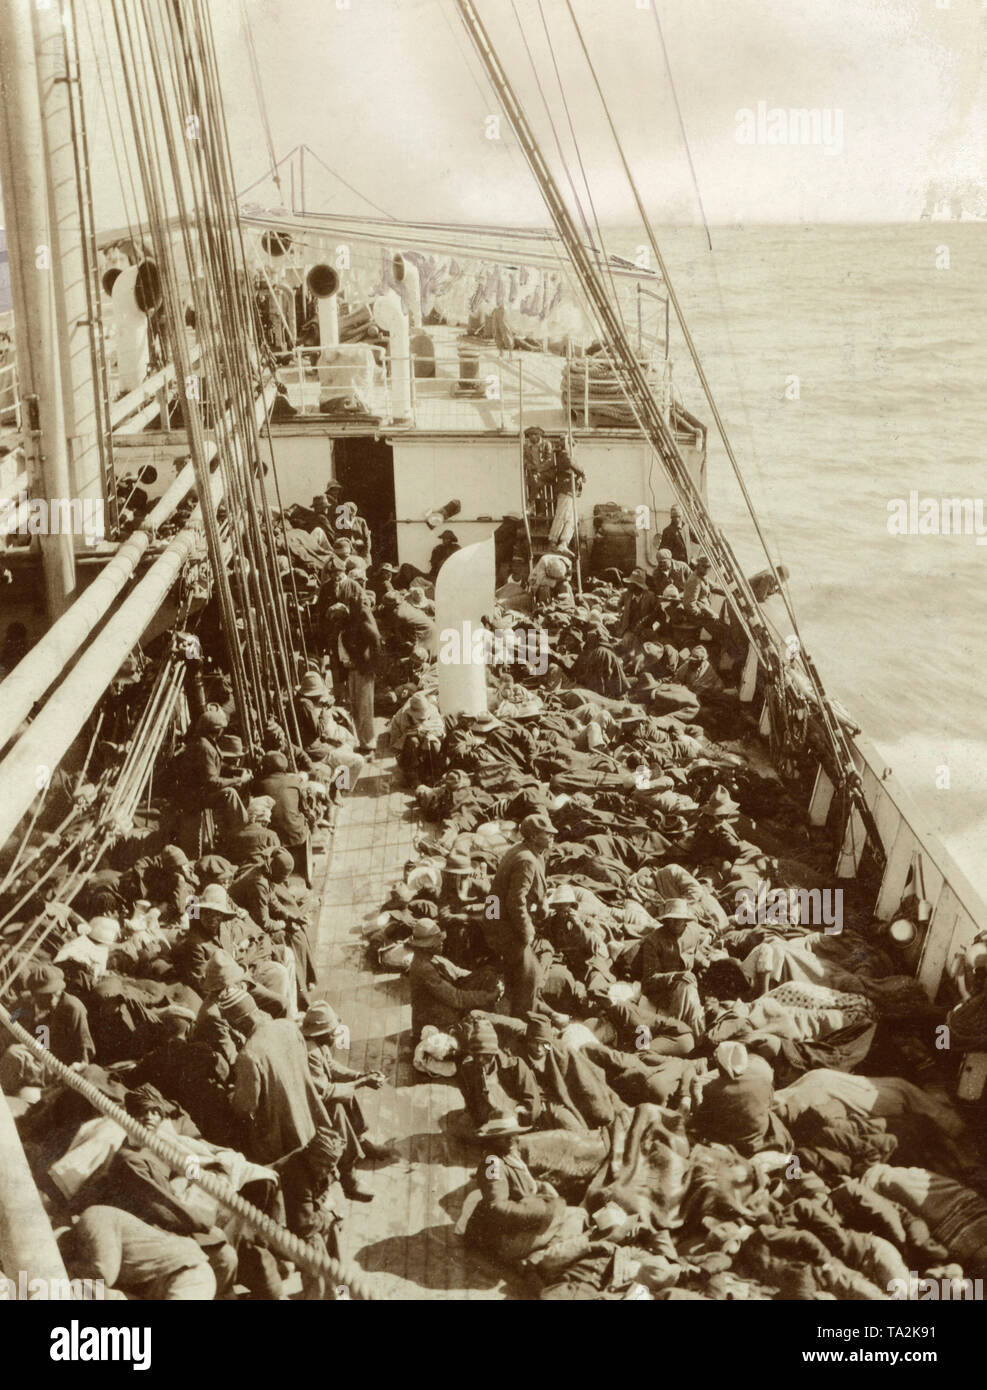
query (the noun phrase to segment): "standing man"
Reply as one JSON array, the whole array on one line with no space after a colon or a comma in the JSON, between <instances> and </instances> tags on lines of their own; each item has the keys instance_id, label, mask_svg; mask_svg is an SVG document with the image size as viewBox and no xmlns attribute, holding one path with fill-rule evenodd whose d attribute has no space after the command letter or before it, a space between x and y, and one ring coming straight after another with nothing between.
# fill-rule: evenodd
<instances>
[{"instance_id":1,"label":"standing man","mask_svg":"<svg viewBox=\"0 0 987 1390\"><path fill-rule=\"evenodd\" d=\"M556 511L549 534L549 543L555 547L568 546L576 532L576 498L581 494L585 471L575 463L562 443L556 444L553 480L556 498Z\"/></svg>"},{"instance_id":2,"label":"standing man","mask_svg":"<svg viewBox=\"0 0 987 1390\"><path fill-rule=\"evenodd\" d=\"M433 585L435 584L439 571L448 558L459 550L461 546L455 533L448 529L439 534L439 543L431 552L428 578Z\"/></svg>"},{"instance_id":3,"label":"standing man","mask_svg":"<svg viewBox=\"0 0 987 1390\"><path fill-rule=\"evenodd\" d=\"M521 823L522 840L507 850L498 866L492 885L493 909L500 915L483 921L483 930L487 946L503 961L506 990L510 1001L510 1013L516 1017L524 1017L534 1009L539 991L539 970L533 946L536 933L531 911L542 909L546 895L545 858L555 839L556 831L546 813L540 812L527 816Z\"/></svg>"},{"instance_id":4,"label":"standing man","mask_svg":"<svg viewBox=\"0 0 987 1390\"><path fill-rule=\"evenodd\" d=\"M687 564L691 564L690 546L696 539L683 522L681 509L674 503L670 509L670 520L660 536L659 547L670 550L672 559Z\"/></svg>"}]
</instances>

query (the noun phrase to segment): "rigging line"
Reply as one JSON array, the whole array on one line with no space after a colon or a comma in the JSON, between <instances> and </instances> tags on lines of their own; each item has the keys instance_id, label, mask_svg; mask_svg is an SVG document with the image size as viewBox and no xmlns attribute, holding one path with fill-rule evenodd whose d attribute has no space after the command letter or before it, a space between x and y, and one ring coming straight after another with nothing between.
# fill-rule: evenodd
<instances>
[{"instance_id":1,"label":"rigging line","mask_svg":"<svg viewBox=\"0 0 987 1390\"><path fill-rule=\"evenodd\" d=\"M113 1121L139 1146L147 1149L240 1219L257 1239L284 1258L334 1281L358 1300L373 1301L374 1295L362 1272L346 1266L328 1254L324 1247L318 1248L306 1242L249 1202L225 1180L208 1171L209 1159L204 1154L202 1164L189 1162L195 1153L182 1144L180 1136L169 1137L148 1129L91 1082L85 1079L59 1060L0 1006L0 1025L17 1041L28 1047L32 1053L57 1080L84 1099L100 1114Z\"/></svg>"},{"instance_id":2,"label":"rigging line","mask_svg":"<svg viewBox=\"0 0 987 1390\"><path fill-rule=\"evenodd\" d=\"M260 604L262 614L272 608L275 618L275 652L280 661L286 686L275 676L274 684L287 731L301 741L293 699L294 675L290 635L291 626L287 599L278 568L269 505L261 464L261 436L252 405L251 366L245 345L250 341L257 352L261 339L256 301L249 292L247 298L233 292L233 310L240 323L240 333L234 340L239 347L240 366L245 386L245 398L252 406L244 411L246 430L244 437L252 445L254 468L248 468L249 459L243 459L248 516L253 531L255 553L265 556L258 570L265 601ZM204 80L211 89L218 119L209 133L219 132L215 150L219 190L232 187L232 158L212 25L206 8L200 6L200 30L203 37ZM248 276L246 249L237 206L219 198L227 223L228 239L236 272ZM291 579L296 601L297 631L303 653L307 656L303 622L293 575ZM261 524L261 515L265 522L267 546ZM273 458L273 445L269 437L269 447Z\"/></svg>"},{"instance_id":3,"label":"rigging line","mask_svg":"<svg viewBox=\"0 0 987 1390\"><path fill-rule=\"evenodd\" d=\"M106 56L108 68L107 80L98 82L110 143L124 207L124 215L131 243L136 249L139 244L137 230L141 223L141 202L138 196L137 185L130 159L127 140L123 138L124 122L117 82L117 76L114 72L103 4L101 0L96 6L102 38L102 51ZM98 55L100 51L97 46L90 16L90 0L85 0L84 11L97 76L99 72ZM133 199L134 218L131 220L126 187L120 165L120 160L117 151L117 135L119 131L130 189ZM107 93L107 87L112 94L116 117L116 124L111 117Z\"/></svg>"},{"instance_id":4,"label":"rigging line","mask_svg":"<svg viewBox=\"0 0 987 1390\"><path fill-rule=\"evenodd\" d=\"M730 461L772 574L784 601L794 631L798 634L798 626L789 596L783 586L759 521L738 460L727 435L725 424L717 406L707 377L676 293L668 275L666 266L640 195L638 187L625 155L591 57L570 0L564 0L573 24L602 105L623 167L654 253L659 262L666 287L719 433ZM820 699L825 699L823 692L819 690Z\"/></svg>"},{"instance_id":5,"label":"rigging line","mask_svg":"<svg viewBox=\"0 0 987 1390\"><path fill-rule=\"evenodd\" d=\"M144 101L151 88L146 68L138 59L129 15L123 0L113 0L113 15L118 37L136 147L148 202L149 220L161 268L161 281L173 341L172 345L176 366L176 382L190 447L205 534L243 733L252 752L256 745L254 710L247 698L248 682L236 624L225 559L213 502L211 477L205 462L205 446L201 413L192 407L186 385L189 366L184 338L184 315L176 303L177 285L176 262L163 217L165 198L161 171L163 166L155 130ZM121 14L129 43L130 67L125 58ZM144 86L136 82L136 74L144 67ZM165 134L171 134L165 119Z\"/></svg>"},{"instance_id":6,"label":"rigging line","mask_svg":"<svg viewBox=\"0 0 987 1390\"><path fill-rule=\"evenodd\" d=\"M684 119L676 88L667 47L658 10L658 0L652 0L651 8L656 25L682 138L710 251L713 249L711 234L706 214L685 126Z\"/></svg>"},{"instance_id":7,"label":"rigging line","mask_svg":"<svg viewBox=\"0 0 987 1390\"><path fill-rule=\"evenodd\" d=\"M256 97L267 144L271 165L271 177L279 193L282 191L279 170L265 98L252 30L245 0L240 0L240 12L245 35L249 61Z\"/></svg>"},{"instance_id":8,"label":"rigging line","mask_svg":"<svg viewBox=\"0 0 987 1390\"><path fill-rule=\"evenodd\" d=\"M398 221L392 214L357 189L341 175L330 167L319 155L307 145L301 146L332 176L346 188L390 221Z\"/></svg>"},{"instance_id":9,"label":"rigging line","mask_svg":"<svg viewBox=\"0 0 987 1390\"><path fill-rule=\"evenodd\" d=\"M202 36L194 54L182 32L175 37L185 56L186 81L183 85L172 63L174 83L184 91L192 108L210 112L201 150L197 148L195 166L188 155L191 175L200 175L197 208L214 205L217 237L208 218L203 228L198 210L201 231L216 252L206 262L207 274L215 270L211 283L219 316L233 322L234 330L219 336L222 369L231 385L233 411L240 421L231 441L233 456L229 473L231 509L247 519L243 534L232 536L242 573L245 562L256 605L246 610L251 621L259 622L266 639L262 645L268 680L287 730L297 723L290 695L291 667L288 652L290 623L283 588L272 580L273 547L265 548L258 515L256 493L262 482L248 467L251 453L259 461L260 438L253 411L252 373L245 346L255 338L255 323L244 303L237 275L245 270L245 251L239 234L240 263L235 254L239 229L235 210L231 213L225 189L232 186L228 144L224 163L222 96L215 61L210 62L210 29L207 15L200 14L196 33ZM268 617L273 611L275 622L272 631Z\"/></svg>"},{"instance_id":10,"label":"rigging line","mask_svg":"<svg viewBox=\"0 0 987 1390\"><path fill-rule=\"evenodd\" d=\"M589 225L582 203L562 147L556 124L551 112L546 94L540 80L537 68L515 1L511 0L511 7L543 106L546 114L562 167L572 192L573 198L588 240L592 241ZM589 196L589 189L584 176L584 185Z\"/></svg>"},{"instance_id":11,"label":"rigging line","mask_svg":"<svg viewBox=\"0 0 987 1390\"><path fill-rule=\"evenodd\" d=\"M651 440L678 492L689 523L705 537L703 545L726 594L732 594L732 606L750 641L761 651L764 664L773 673L781 660L768 634L761 611L745 577L715 526L680 454L675 439L657 408L647 377L632 350L618 314L607 293L599 267L582 244L570 212L532 134L527 119L501 63L491 45L472 0L457 0L459 11L513 127L560 236L578 272L586 295L591 300L603 334L603 345L610 364L645 436ZM730 574L731 584L723 577Z\"/></svg>"},{"instance_id":12,"label":"rigging line","mask_svg":"<svg viewBox=\"0 0 987 1390\"><path fill-rule=\"evenodd\" d=\"M560 94L576 156L592 213L599 246L599 255L604 265L610 284L611 292L625 332L627 328L620 296L618 292L591 188L583 161L572 117L542 1L538 0L538 6ZM585 227L588 242L592 243L593 239L588 227Z\"/></svg>"},{"instance_id":13,"label":"rigging line","mask_svg":"<svg viewBox=\"0 0 987 1390\"><path fill-rule=\"evenodd\" d=\"M108 378L100 297L98 250L96 240L90 163L79 48L76 0L68 0L67 14L69 31L64 42L66 93L72 136L74 166L80 222L80 239L83 258L88 325L88 338L102 490L113 532L118 528L115 475Z\"/></svg>"}]
</instances>

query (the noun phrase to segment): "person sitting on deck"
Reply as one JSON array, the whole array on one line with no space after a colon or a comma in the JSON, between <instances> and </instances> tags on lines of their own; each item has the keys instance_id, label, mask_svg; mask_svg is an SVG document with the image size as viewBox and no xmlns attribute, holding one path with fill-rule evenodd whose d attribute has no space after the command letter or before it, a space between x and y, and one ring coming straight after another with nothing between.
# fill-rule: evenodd
<instances>
[{"instance_id":1,"label":"person sitting on deck","mask_svg":"<svg viewBox=\"0 0 987 1390\"><path fill-rule=\"evenodd\" d=\"M468 1013L475 1010L486 1011L493 1009L501 997L502 991L496 976L488 967L472 972L440 955L446 939L444 929L427 918L417 919L408 942L413 954L408 974L411 988L412 1036L417 1040L425 1026L431 1024L446 1033Z\"/></svg>"},{"instance_id":2,"label":"person sitting on deck","mask_svg":"<svg viewBox=\"0 0 987 1390\"><path fill-rule=\"evenodd\" d=\"M550 1183L535 1178L522 1157L518 1136L525 1130L513 1116L502 1116L490 1121L485 1130L485 1148L474 1178L480 1197L467 1222L465 1237L467 1243L504 1262L515 1263L552 1243L566 1215L566 1203Z\"/></svg>"},{"instance_id":3,"label":"person sitting on deck","mask_svg":"<svg viewBox=\"0 0 987 1390\"><path fill-rule=\"evenodd\" d=\"M340 1258L339 1232L342 1216L333 1203L332 1187L340 1177L339 1165L344 1151L344 1140L337 1131L321 1124L308 1143L294 1150L273 1165L279 1177L288 1230L335 1261ZM325 1277L315 1273L304 1262L300 1265L303 1298L319 1300L326 1297Z\"/></svg>"},{"instance_id":4,"label":"person sitting on deck","mask_svg":"<svg viewBox=\"0 0 987 1390\"><path fill-rule=\"evenodd\" d=\"M236 865L242 865L250 861L266 857L271 852L281 847L280 838L270 825L276 802L272 796L256 796L251 798L247 805L246 822L243 826L227 832L221 843L224 857Z\"/></svg>"},{"instance_id":5,"label":"person sitting on deck","mask_svg":"<svg viewBox=\"0 0 987 1390\"><path fill-rule=\"evenodd\" d=\"M494 1024L485 1014L473 1012L464 1019L460 1031L465 1034L465 1053L459 1060L456 1077L466 1108L464 1120L472 1133L482 1133L492 1119L509 1115L516 1116L519 1122L529 1126L537 1122L543 1112L539 1086L530 1067L521 1057L502 1052Z\"/></svg>"},{"instance_id":6,"label":"person sitting on deck","mask_svg":"<svg viewBox=\"0 0 987 1390\"><path fill-rule=\"evenodd\" d=\"M437 708L423 691L412 695L393 716L390 725L390 747L397 756L402 775L407 785L415 785L422 780L434 781L438 768L438 756L445 730L444 722Z\"/></svg>"},{"instance_id":7,"label":"person sitting on deck","mask_svg":"<svg viewBox=\"0 0 987 1390\"><path fill-rule=\"evenodd\" d=\"M361 1184L353 1167L362 1160L380 1161L394 1156L390 1147L375 1143L367 1137L367 1124L358 1099L358 1091L367 1088L377 1091L384 1083L384 1074L377 1070L365 1072L351 1068L338 1061L334 1053L341 1036L346 1034L334 1009L324 1001L317 1001L310 1006L301 1022L301 1032L306 1044L310 1076L316 1092L326 1111L331 1125L344 1142L337 1164L344 1194L363 1202L372 1200L373 1194Z\"/></svg>"}]
</instances>

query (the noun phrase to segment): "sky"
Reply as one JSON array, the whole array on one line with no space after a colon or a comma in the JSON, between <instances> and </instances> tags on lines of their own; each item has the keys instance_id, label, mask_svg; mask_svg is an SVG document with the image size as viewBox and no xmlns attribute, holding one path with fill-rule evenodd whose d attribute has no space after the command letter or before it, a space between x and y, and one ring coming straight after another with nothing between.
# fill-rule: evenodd
<instances>
[{"instance_id":1,"label":"sky","mask_svg":"<svg viewBox=\"0 0 987 1390\"><path fill-rule=\"evenodd\" d=\"M701 203L709 223L912 221L919 216L930 179L971 187L987 200L987 0L571 0L650 216L660 224L698 223ZM489 139L487 118L499 109L452 0L209 0L239 189L263 178L270 165L246 35L253 39L275 152L280 159L303 142L369 203L307 159L306 204L308 211L385 211L399 218L546 225L543 203L506 121L498 139ZM570 172L584 195L555 63L600 221L611 226L635 221L632 201L564 0L475 0L556 177L567 191ZM77 7L98 224L104 230L124 223L122 142L111 98L113 65L101 32L111 28L103 0L79 0ZM819 110L840 136L824 144L738 143L740 112L758 110ZM279 196L269 178L249 196L265 206L278 206ZM683 138L655 15L659 16L688 144ZM287 168L281 203L288 203Z\"/></svg>"},{"instance_id":2,"label":"sky","mask_svg":"<svg viewBox=\"0 0 987 1390\"><path fill-rule=\"evenodd\" d=\"M656 0L696 176L692 178L650 0L572 0L615 121L651 215L664 224L698 220L697 184L709 222L892 221L917 218L930 178L987 183L987 8L976 0L872 0ZM329 0L215 0L211 6L237 164L245 185L262 174L268 162L244 35L245 10L257 53L275 148L279 157L303 142L376 203L395 216L542 223L546 215L523 158L505 125L498 141L486 139L485 117L499 110L451 0ZM563 0L477 0L477 6L558 177L566 178L521 36L522 27L572 170L578 172L543 22L544 14L599 215L607 223L626 221L633 206ZM738 111L768 108L827 110L842 122L842 150L829 154L821 145L738 144ZM317 176L308 165L308 209L351 211L362 205L327 175ZM257 192L263 202L277 201L270 183Z\"/></svg>"}]
</instances>

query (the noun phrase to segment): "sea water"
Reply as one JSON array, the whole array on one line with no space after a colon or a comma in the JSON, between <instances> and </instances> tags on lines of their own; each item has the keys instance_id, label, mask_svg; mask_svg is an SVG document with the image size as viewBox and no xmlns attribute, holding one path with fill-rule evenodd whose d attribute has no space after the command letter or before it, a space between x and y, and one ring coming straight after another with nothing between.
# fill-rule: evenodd
<instances>
[{"instance_id":1,"label":"sea water","mask_svg":"<svg viewBox=\"0 0 987 1390\"><path fill-rule=\"evenodd\" d=\"M658 230L663 252L775 559L786 564L802 635L828 689L848 707L981 893L987 894L987 733L985 726L987 551L972 535L890 534L888 505L911 496L981 500L987 495L984 436L987 425L987 223L923 222L890 226L770 226L711 229L712 253L701 229ZM726 456L711 426L709 488L712 511L749 569L764 567ZM687 405L704 420L711 419L680 338L673 330L674 378ZM608 238L609 249L633 257L642 236ZM636 306L627 304L628 328L636 330Z\"/></svg>"}]
</instances>

